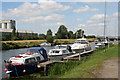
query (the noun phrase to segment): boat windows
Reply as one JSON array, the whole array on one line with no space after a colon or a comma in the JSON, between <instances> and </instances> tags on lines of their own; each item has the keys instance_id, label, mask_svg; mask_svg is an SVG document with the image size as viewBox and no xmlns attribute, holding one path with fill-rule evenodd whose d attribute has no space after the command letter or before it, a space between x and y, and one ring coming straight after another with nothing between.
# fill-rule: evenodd
<instances>
[{"instance_id":1,"label":"boat windows","mask_svg":"<svg viewBox=\"0 0 120 80\"><path fill-rule=\"evenodd\" d=\"M36 57L37 61L40 61L40 57Z\"/></svg>"},{"instance_id":2,"label":"boat windows","mask_svg":"<svg viewBox=\"0 0 120 80\"><path fill-rule=\"evenodd\" d=\"M64 53L66 53L66 50L61 51Z\"/></svg>"},{"instance_id":3,"label":"boat windows","mask_svg":"<svg viewBox=\"0 0 120 80\"><path fill-rule=\"evenodd\" d=\"M76 41L75 42L75 43L86 44L88 44L88 42L84 40L78 40Z\"/></svg>"},{"instance_id":4,"label":"boat windows","mask_svg":"<svg viewBox=\"0 0 120 80\"><path fill-rule=\"evenodd\" d=\"M88 43L83 41L82 43L82 41L79 43L84 44L88 44Z\"/></svg>"},{"instance_id":5,"label":"boat windows","mask_svg":"<svg viewBox=\"0 0 120 80\"><path fill-rule=\"evenodd\" d=\"M30 62L35 62L35 58L30 58Z\"/></svg>"},{"instance_id":6,"label":"boat windows","mask_svg":"<svg viewBox=\"0 0 120 80\"><path fill-rule=\"evenodd\" d=\"M59 51L55 50L57 51L52 51L52 53L59 53L61 51Z\"/></svg>"},{"instance_id":7,"label":"boat windows","mask_svg":"<svg viewBox=\"0 0 120 80\"><path fill-rule=\"evenodd\" d=\"M30 59L26 59L25 62L26 63L30 63L35 62L35 58L28 58Z\"/></svg>"},{"instance_id":8,"label":"boat windows","mask_svg":"<svg viewBox=\"0 0 120 80\"><path fill-rule=\"evenodd\" d=\"M25 62L26 63L30 63L30 59L26 59Z\"/></svg>"}]
</instances>

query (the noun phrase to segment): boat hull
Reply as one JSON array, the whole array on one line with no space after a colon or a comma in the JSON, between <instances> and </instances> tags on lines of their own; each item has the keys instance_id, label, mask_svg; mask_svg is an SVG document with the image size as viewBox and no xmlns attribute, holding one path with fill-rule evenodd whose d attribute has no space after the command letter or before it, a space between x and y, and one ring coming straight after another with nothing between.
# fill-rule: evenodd
<instances>
[{"instance_id":1,"label":"boat hull","mask_svg":"<svg viewBox=\"0 0 120 80\"><path fill-rule=\"evenodd\" d=\"M49 55L49 58L52 60L61 60L65 57L69 55L72 55L73 53L69 54L59 55Z\"/></svg>"},{"instance_id":2,"label":"boat hull","mask_svg":"<svg viewBox=\"0 0 120 80\"><path fill-rule=\"evenodd\" d=\"M10 74L10 76L20 76L25 74L29 74L34 72L38 70L40 67L38 67L39 64L48 60L48 59L44 60L43 60L39 62L30 63L28 64L19 65L15 65L9 64L11 65L5 65L5 67L8 71L9 73L6 74Z\"/></svg>"},{"instance_id":3,"label":"boat hull","mask_svg":"<svg viewBox=\"0 0 120 80\"><path fill-rule=\"evenodd\" d=\"M75 53L81 53L82 52L91 50L91 47L86 47L88 48L79 48L73 49L71 50Z\"/></svg>"}]
</instances>

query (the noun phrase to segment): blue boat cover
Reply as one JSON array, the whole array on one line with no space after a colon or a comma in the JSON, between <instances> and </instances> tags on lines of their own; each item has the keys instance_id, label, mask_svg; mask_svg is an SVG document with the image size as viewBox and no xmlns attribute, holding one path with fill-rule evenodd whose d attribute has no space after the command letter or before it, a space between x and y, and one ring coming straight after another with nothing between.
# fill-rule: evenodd
<instances>
[{"instance_id":1,"label":"blue boat cover","mask_svg":"<svg viewBox=\"0 0 120 80\"><path fill-rule=\"evenodd\" d=\"M29 51L31 49L42 50L43 50L43 54L42 54L45 59L49 58L48 57L46 51L43 47L32 47L30 48L29 47Z\"/></svg>"},{"instance_id":2,"label":"blue boat cover","mask_svg":"<svg viewBox=\"0 0 120 80\"><path fill-rule=\"evenodd\" d=\"M28 48L31 49L42 50L46 50L42 47L30 47L32 48Z\"/></svg>"}]
</instances>

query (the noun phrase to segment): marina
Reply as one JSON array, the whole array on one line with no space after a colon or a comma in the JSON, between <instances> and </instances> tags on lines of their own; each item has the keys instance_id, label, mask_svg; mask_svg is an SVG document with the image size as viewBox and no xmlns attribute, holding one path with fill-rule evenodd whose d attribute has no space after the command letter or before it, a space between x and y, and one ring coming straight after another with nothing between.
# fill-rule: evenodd
<instances>
[{"instance_id":1,"label":"marina","mask_svg":"<svg viewBox=\"0 0 120 80\"><path fill-rule=\"evenodd\" d=\"M8 60L13 55L15 56L18 56L19 55L19 53L25 53L27 51L28 48L25 48L25 49L16 49L15 50L13 49L13 50L4 51L2 53L3 58L2 59L3 60L2 63L4 65L4 60ZM64 60L66 60L67 57L64 56L62 58L64 57L64 60L62 61L59 58L61 58L61 57L59 57L57 58L55 57L53 58L53 59L51 59L49 61L40 64L41 67L44 67L44 70L46 70L46 66L54 63L59 63L60 62L61 63L61 62L64 62ZM2 67L2 75L4 77L8 76L6 75L5 71L4 71L5 67ZM44 47L47 50L47 54L49 52L50 49L54 49L55 47L53 46L53 47ZM95 43L94 42L90 43L91 44L92 49L95 49ZM75 56L80 56L77 54L71 55L72 56L71 58ZM81 54L84 54L84 53L81 53ZM54 58L56 58L55 60ZM19 53L18 52L19 52ZM75 58L74 58L75 59ZM54 60L53 59L54 59Z\"/></svg>"},{"instance_id":2,"label":"marina","mask_svg":"<svg viewBox=\"0 0 120 80\"><path fill-rule=\"evenodd\" d=\"M1 72L0 79L19 79L17 78L27 79L52 78L79 78L99 78L103 78L107 75L109 75L105 78L111 78L111 75L114 74L113 79L117 79L118 71L117 67L118 61L118 53L120 41L120 36L118 33L118 17L119 17L118 13L119 4L116 2L102 1L98 4L95 0L94 4L90 4L89 2L83 1L64 2L54 1L44 1L30 2L13 2L9 3L7 2L2 2L2 13L3 11L2 19L4 19L0 21L1 47L0 53L1 59L0 57L1 63ZM113 66L112 63L116 63Z\"/></svg>"}]
</instances>

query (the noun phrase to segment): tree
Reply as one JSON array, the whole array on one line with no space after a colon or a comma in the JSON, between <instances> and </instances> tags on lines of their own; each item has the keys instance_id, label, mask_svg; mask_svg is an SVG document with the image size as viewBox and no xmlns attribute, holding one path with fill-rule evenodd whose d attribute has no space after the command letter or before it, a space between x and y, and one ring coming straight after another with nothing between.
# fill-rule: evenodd
<instances>
[{"instance_id":1,"label":"tree","mask_svg":"<svg viewBox=\"0 0 120 80\"><path fill-rule=\"evenodd\" d=\"M16 38L18 41L20 37L19 38L19 33L17 29Z\"/></svg>"},{"instance_id":2,"label":"tree","mask_svg":"<svg viewBox=\"0 0 120 80\"><path fill-rule=\"evenodd\" d=\"M87 38L96 38L95 35L88 35Z\"/></svg>"},{"instance_id":3,"label":"tree","mask_svg":"<svg viewBox=\"0 0 120 80\"><path fill-rule=\"evenodd\" d=\"M77 30L76 34L75 32L76 38L82 38L84 35L84 31L80 29L78 30Z\"/></svg>"},{"instance_id":4,"label":"tree","mask_svg":"<svg viewBox=\"0 0 120 80\"><path fill-rule=\"evenodd\" d=\"M16 30L15 26L13 26L12 35L11 34L11 39L14 40L16 39Z\"/></svg>"},{"instance_id":5,"label":"tree","mask_svg":"<svg viewBox=\"0 0 120 80\"><path fill-rule=\"evenodd\" d=\"M47 42L52 43L53 43L54 39L54 37L50 35L46 37Z\"/></svg>"},{"instance_id":6,"label":"tree","mask_svg":"<svg viewBox=\"0 0 120 80\"><path fill-rule=\"evenodd\" d=\"M11 33L9 36L7 33L3 33L1 37L2 38L2 42L3 41L11 40Z\"/></svg>"},{"instance_id":7,"label":"tree","mask_svg":"<svg viewBox=\"0 0 120 80\"><path fill-rule=\"evenodd\" d=\"M46 39L46 35L44 34L39 34L39 39L42 40Z\"/></svg>"},{"instance_id":8,"label":"tree","mask_svg":"<svg viewBox=\"0 0 120 80\"><path fill-rule=\"evenodd\" d=\"M47 35L51 35L52 37L52 32L50 28L47 32Z\"/></svg>"},{"instance_id":9,"label":"tree","mask_svg":"<svg viewBox=\"0 0 120 80\"><path fill-rule=\"evenodd\" d=\"M28 40L28 34L27 31L24 35L24 40Z\"/></svg>"},{"instance_id":10,"label":"tree","mask_svg":"<svg viewBox=\"0 0 120 80\"><path fill-rule=\"evenodd\" d=\"M56 38L59 39L66 39L67 37L67 32L68 32L66 27L63 25L61 25L58 30L56 34Z\"/></svg>"},{"instance_id":11,"label":"tree","mask_svg":"<svg viewBox=\"0 0 120 80\"><path fill-rule=\"evenodd\" d=\"M68 33L68 37L67 35L68 39L74 39L75 37L75 36L72 31L69 31Z\"/></svg>"}]
</instances>

